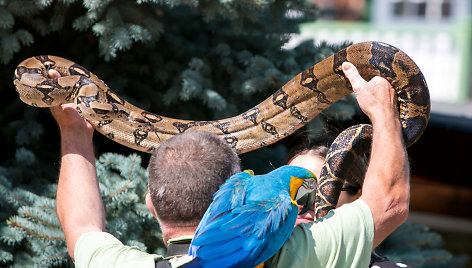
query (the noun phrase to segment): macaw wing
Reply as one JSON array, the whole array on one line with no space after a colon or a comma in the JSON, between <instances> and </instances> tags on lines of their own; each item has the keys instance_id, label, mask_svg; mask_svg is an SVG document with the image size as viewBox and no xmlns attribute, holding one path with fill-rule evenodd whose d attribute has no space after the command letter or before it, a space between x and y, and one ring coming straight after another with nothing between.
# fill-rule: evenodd
<instances>
[{"instance_id":1,"label":"macaw wing","mask_svg":"<svg viewBox=\"0 0 472 268\"><path fill-rule=\"evenodd\" d=\"M221 205L221 209L226 211L242 205L244 204L245 197L247 190L248 182L254 178L254 172L245 170L247 171L236 174L232 176L222 185L218 191L214 194L212 203L217 203L215 204Z\"/></svg>"},{"instance_id":2,"label":"macaw wing","mask_svg":"<svg viewBox=\"0 0 472 268\"><path fill-rule=\"evenodd\" d=\"M243 267L253 267L265 261L276 253L283 245L291 233L295 222L298 208L292 205L289 195L281 195L263 202L246 204L223 214L208 223L204 231L195 236L192 245L197 247L196 255L205 267L228 267L232 266Z\"/></svg>"},{"instance_id":3,"label":"macaw wing","mask_svg":"<svg viewBox=\"0 0 472 268\"><path fill-rule=\"evenodd\" d=\"M244 201L247 184L247 182L252 176L253 178L253 173L245 171L234 175L229 178L220 188L213 196L213 201L208 208L198 226L194 237L198 237L200 233L207 231L207 225L221 215L235 207L241 206ZM189 255L195 257L195 247L191 246L189 249Z\"/></svg>"},{"instance_id":4,"label":"macaw wing","mask_svg":"<svg viewBox=\"0 0 472 268\"><path fill-rule=\"evenodd\" d=\"M256 222L259 224L251 231L255 234L246 242L245 247L249 249L253 249L255 256L258 252L259 254L255 261L255 265L258 265L273 256L285 243L291 234L293 230L298 213L298 207L292 204L291 199L287 194L270 200L266 204L267 213L265 217L260 217Z\"/></svg>"}]
</instances>

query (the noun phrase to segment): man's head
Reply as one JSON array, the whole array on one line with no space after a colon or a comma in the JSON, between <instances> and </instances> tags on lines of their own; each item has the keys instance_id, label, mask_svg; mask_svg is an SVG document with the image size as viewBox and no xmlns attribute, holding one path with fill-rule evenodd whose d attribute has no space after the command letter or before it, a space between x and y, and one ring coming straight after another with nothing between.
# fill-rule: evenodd
<instances>
[{"instance_id":1,"label":"man's head","mask_svg":"<svg viewBox=\"0 0 472 268\"><path fill-rule=\"evenodd\" d=\"M196 226L212 201L213 195L226 180L234 174L240 172L240 161L238 156L225 141L216 135L210 133L198 131L187 131L164 142L156 149L151 158L149 166L149 188L151 199L160 222L177 226Z\"/></svg>"}]
</instances>

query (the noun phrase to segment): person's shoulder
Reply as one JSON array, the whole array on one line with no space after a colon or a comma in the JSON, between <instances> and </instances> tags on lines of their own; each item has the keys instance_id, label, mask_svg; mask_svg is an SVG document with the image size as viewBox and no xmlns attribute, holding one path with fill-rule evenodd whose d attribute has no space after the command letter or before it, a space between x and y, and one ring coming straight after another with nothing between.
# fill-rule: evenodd
<instances>
[{"instance_id":1,"label":"person's shoulder","mask_svg":"<svg viewBox=\"0 0 472 268\"><path fill-rule=\"evenodd\" d=\"M372 215L371 210L368 204L363 200L359 198L359 199L356 200L350 203L345 204L340 207L335 209L334 212L338 214L343 214L341 215L348 214L349 216L353 215L356 215L367 219L372 218Z\"/></svg>"},{"instance_id":2,"label":"person's shoulder","mask_svg":"<svg viewBox=\"0 0 472 268\"><path fill-rule=\"evenodd\" d=\"M372 212L367 203L363 199L358 199L350 203L344 205L329 212L327 216L317 221L316 223L325 221L324 227L334 230L338 230L344 235L351 235L356 236L361 235L366 237L369 241L373 240L374 232L374 224ZM323 224L317 227L322 228Z\"/></svg>"},{"instance_id":3,"label":"person's shoulder","mask_svg":"<svg viewBox=\"0 0 472 268\"><path fill-rule=\"evenodd\" d=\"M74 253L75 267L155 267L155 261L163 258L162 256L141 251L138 247L125 245L118 239L109 233L103 232L89 232L80 236L76 244Z\"/></svg>"},{"instance_id":4,"label":"person's shoulder","mask_svg":"<svg viewBox=\"0 0 472 268\"><path fill-rule=\"evenodd\" d=\"M95 245L97 246L106 245L123 245L121 241L111 234L106 232L86 232L81 235L78 239L75 246L75 251L76 253L82 249L85 248Z\"/></svg>"},{"instance_id":5,"label":"person's shoulder","mask_svg":"<svg viewBox=\"0 0 472 268\"><path fill-rule=\"evenodd\" d=\"M331 211L324 217L312 223L303 223L296 226L288 240L277 254L267 261L267 267L344 267L350 262L354 262L362 266L366 267L369 263L374 231L372 215L368 206L364 201L359 200ZM331 249L340 247L346 249L339 252L333 251ZM349 261L346 263L342 263L341 259ZM340 254L344 256L337 256Z\"/></svg>"}]
</instances>

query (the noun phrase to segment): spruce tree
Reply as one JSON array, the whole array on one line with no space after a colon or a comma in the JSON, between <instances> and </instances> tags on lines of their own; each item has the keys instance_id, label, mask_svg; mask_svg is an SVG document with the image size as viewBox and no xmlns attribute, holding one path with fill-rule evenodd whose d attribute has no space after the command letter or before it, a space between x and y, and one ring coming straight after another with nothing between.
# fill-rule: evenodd
<instances>
[{"instance_id":1,"label":"spruce tree","mask_svg":"<svg viewBox=\"0 0 472 268\"><path fill-rule=\"evenodd\" d=\"M0 191L1 195L0 200L2 207L8 207L17 213L13 216L9 216L7 221L2 224L1 233L0 263L7 264L14 263L14 266L27 267L37 265L43 267L50 267L73 266L68 255L63 233L56 214L55 197L56 184L49 184L39 195L22 187L14 187L1 175ZM147 189L147 171L141 166L141 156L133 154L127 157L117 154L105 153L96 162L100 191L105 206L107 222L106 229L128 245L138 247L142 250L159 254L164 252L164 246L157 222L144 204L144 199Z\"/></svg>"},{"instance_id":2,"label":"spruce tree","mask_svg":"<svg viewBox=\"0 0 472 268\"><path fill-rule=\"evenodd\" d=\"M54 201L60 153L58 130L48 110L29 107L19 100L11 81L16 65L24 59L35 55L48 54L60 56L74 61L96 74L121 96L137 106L155 113L183 119L210 120L233 116L247 110L263 100L301 71L330 55L345 45L333 46L324 43L316 47L310 39L291 50L281 49L302 22L315 20L318 10L306 0L206 0L202 1L190 0L90 0L86 1L64 0L0 0L0 75L2 79L0 104L3 108L0 114L1 131L4 141L0 156L0 266L25 266L66 267L72 265L66 251L64 238L56 214ZM151 252L163 253L164 248L157 223L144 206L144 194L146 190L146 167L149 156L118 145L97 134L94 139L98 159L97 164L101 192L106 207L107 230L126 243ZM285 148L281 143L242 155L244 165L261 173L283 163ZM324 118L349 119L357 110L354 98L349 97L334 105L303 129L314 135L324 127Z\"/></svg>"}]
</instances>

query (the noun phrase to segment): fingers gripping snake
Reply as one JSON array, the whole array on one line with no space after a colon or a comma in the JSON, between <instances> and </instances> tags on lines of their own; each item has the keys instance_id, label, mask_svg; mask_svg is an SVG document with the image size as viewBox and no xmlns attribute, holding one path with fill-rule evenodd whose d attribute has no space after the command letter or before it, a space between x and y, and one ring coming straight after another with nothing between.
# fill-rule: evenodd
<instances>
[{"instance_id":1,"label":"fingers gripping snake","mask_svg":"<svg viewBox=\"0 0 472 268\"><path fill-rule=\"evenodd\" d=\"M365 42L352 45L298 74L268 98L256 106L241 114L230 118L212 121L202 121L182 120L165 117L145 111L127 102L115 93L100 79L84 68L68 60L53 56L38 56L27 59L17 66L14 76L14 83L22 101L30 105L40 107L50 107L73 102L81 116L88 120L99 132L121 144L142 151L150 153L162 142L177 134L189 130L199 130L214 133L224 138L237 153L241 154L273 143L289 135L304 125L333 103L353 92L340 67L345 60L355 65L364 79L368 80L377 75L385 77L396 90L401 124L403 129L404 139L407 146L415 142L423 132L428 121L430 108L429 95L424 77L418 67L405 53L390 45L379 42ZM321 214L331 209L337 201L336 193L342 187L342 180L338 168L340 159L345 157L350 158L359 150L350 143L369 135L372 130L359 130L355 129L339 141L335 141L334 145L353 146L346 149L336 149L332 155L328 155L327 162L331 168L325 168L325 177L321 176L317 200ZM47 76L50 69L58 71L62 77L52 79Z\"/></svg>"}]
</instances>

